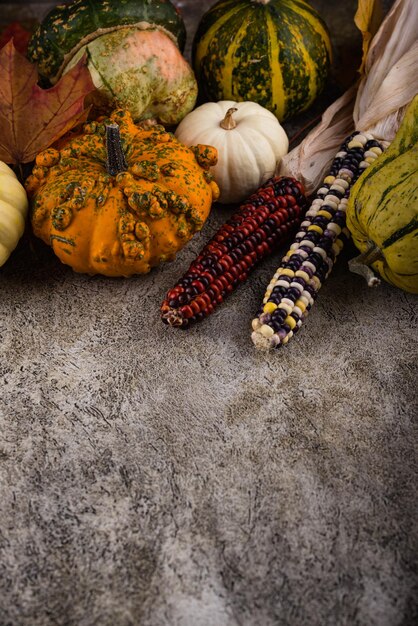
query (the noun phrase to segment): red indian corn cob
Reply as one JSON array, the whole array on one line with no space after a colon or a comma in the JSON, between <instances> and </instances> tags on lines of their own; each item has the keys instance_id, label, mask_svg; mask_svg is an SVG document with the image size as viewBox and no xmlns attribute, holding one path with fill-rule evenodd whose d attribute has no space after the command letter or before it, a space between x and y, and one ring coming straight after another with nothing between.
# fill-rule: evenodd
<instances>
[{"instance_id":1,"label":"red indian corn cob","mask_svg":"<svg viewBox=\"0 0 418 626\"><path fill-rule=\"evenodd\" d=\"M257 348L267 350L285 345L298 331L309 312L318 294L320 288L330 273L339 253L351 235L346 227L346 209L351 188L359 176L379 155L388 144L376 141L369 133L354 132L342 145L333 162L329 173L324 180L309 208L294 241L268 285L262 306L252 324L252 340Z\"/></svg>"},{"instance_id":2,"label":"red indian corn cob","mask_svg":"<svg viewBox=\"0 0 418 626\"><path fill-rule=\"evenodd\" d=\"M211 314L217 305L243 281L258 262L288 240L296 231L302 219L306 203L302 185L291 177L276 177L269 180L253 194L249 198L218 231L192 263L188 270L175 287L169 290L161 307L161 317L164 322L174 327L184 327L193 322L201 320Z\"/></svg>"}]
</instances>

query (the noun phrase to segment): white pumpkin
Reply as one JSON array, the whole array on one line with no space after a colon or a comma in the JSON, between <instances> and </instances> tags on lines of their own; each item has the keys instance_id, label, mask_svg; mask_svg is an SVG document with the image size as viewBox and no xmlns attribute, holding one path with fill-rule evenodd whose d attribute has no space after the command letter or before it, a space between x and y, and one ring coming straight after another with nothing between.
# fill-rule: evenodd
<instances>
[{"instance_id":1,"label":"white pumpkin","mask_svg":"<svg viewBox=\"0 0 418 626\"><path fill-rule=\"evenodd\" d=\"M245 199L274 174L278 163L287 152L289 144L287 136L275 115L257 103L247 102L219 101L206 103L198 107L184 118L175 131L176 137L187 146L194 146L198 144L205 144L213 146L218 149L218 163L211 171L220 189L219 202L226 204L231 203L238 203Z\"/></svg>"},{"instance_id":2,"label":"white pumpkin","mask_svg":"<svg viewBox=\"0 0 418 626\"><path fill-rule=\"evenodd\" d=\"M12 170L4 163L0 161L0 267L5 263L16 246L24 231L26 217L28 209L28 201L25 189L20 183Z\"/></svg>"}]
</instances>

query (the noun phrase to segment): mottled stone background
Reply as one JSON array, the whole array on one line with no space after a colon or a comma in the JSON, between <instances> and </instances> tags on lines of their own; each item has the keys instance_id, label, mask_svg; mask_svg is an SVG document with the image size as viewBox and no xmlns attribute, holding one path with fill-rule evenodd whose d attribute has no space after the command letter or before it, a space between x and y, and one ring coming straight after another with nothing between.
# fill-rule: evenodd
<instances>
[{"instance_id":1,"label":"mottled stone background","mask_svg":"<svg viewBox=\"0 0 418 626\"><path fill-rule=\"evenodd\" d=\"M250 341L250 323L280 256L265 261L213 316L185 333L162 326L157 312L164 294L231 211L216 208L203 230L173 262L144 277L120 280L75 275L40 244L30 248L26 237L0 273L0 626L405 626L418 623L417 588L417 332L417 298L385 285L372 291L346 268L351 248L342 255L305 325L288 348L267 356L256 353ZM354 2L315 2L333 30L336 47L335 80L317 106L319 110L338 88L338 81L358 53L359 40L352 25ZM1 4L1 18L41 16L49 3ZM191 33L198 17L211 2L180 2ZM294 133L304 123L300 119L287 129Z\"/></svg>"}]
</instances>

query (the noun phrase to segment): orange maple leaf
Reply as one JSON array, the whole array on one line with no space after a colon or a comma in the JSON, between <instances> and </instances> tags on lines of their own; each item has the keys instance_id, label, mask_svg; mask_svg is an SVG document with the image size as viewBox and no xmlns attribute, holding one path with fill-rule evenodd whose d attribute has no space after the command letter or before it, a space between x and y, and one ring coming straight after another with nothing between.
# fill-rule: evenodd
<instances>
[{"instance_id":1,"label":"orange maple leaf","mask_svg":"<svg viewBox=\"0 0 418 626\"><path fill-rule=\"evenodd\" d=\"M28 163L34 160L38 152L47 148L79 122L85 120L88 112L84 108L84 98L95 89L83 58L50 89L43 89L38 86L38 73L35 65L31 63L15 49L13 42L9 41L0 51L0 74L3 78L0 82L0 160L10 164Z\"/></svg>"}]
</instances>

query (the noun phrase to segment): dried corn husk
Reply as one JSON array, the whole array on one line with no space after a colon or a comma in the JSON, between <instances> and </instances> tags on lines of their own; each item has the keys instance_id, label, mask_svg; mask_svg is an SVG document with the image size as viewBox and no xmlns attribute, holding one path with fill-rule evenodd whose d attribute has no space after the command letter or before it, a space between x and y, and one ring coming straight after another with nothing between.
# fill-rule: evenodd
<instances>
[{"instance_id":1,"label":"dried corn husk","mask_svg":"<svg viewBox=\"0 0 418 626\"><path fill-rule=\"evenodd\" d=\"M370 36L375 18L375 0L359 0L356 22L363 34L363 48L365 55L362 65L363 71L359 82L345 93L325 111L320 122L298 146L282 159L279 169L281 175L294 176L303 183L308 194L313 193L320 184L342 142L354 129L371 132L380 140L390 141L394 138L406 107L418 92L418 0L397 0L374 36Z\"/></svg>"}]
</instances>

